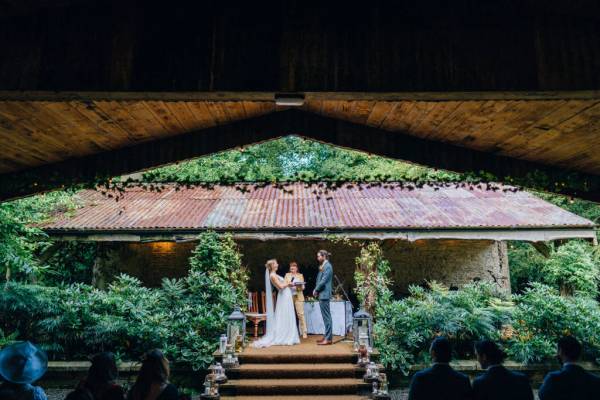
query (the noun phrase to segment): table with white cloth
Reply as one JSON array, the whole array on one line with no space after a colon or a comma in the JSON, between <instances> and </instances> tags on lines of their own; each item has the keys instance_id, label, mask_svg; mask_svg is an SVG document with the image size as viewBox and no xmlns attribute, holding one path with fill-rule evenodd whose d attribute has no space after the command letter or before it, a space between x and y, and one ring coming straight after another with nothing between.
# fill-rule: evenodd
<instances>
[{"instance_id":1,"label":"table with white cloth","mask_svg":"<svg viewBox=\"0 0 600 400\"><path fill-rule=\"evenodd\" d=\"M340 301L332 300L330 303L332 319L332 327L333 335L339 336L343 336L352 329L353 315L351 302L347 301ZM304 312L308 334L324 334L324 324L321 313L319 301L306 301L304 304Z\"/></svg>"}]
</instances>

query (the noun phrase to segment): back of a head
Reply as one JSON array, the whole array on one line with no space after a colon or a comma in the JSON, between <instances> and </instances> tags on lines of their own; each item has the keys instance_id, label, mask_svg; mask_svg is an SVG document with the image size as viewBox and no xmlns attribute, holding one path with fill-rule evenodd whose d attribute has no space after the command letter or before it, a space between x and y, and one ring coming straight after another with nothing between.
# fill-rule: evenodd
<instances>
[{"instance_id":1,"label":"back of a head","mask_svg":"<svg viewBox=\"0 0 600 400\"><path fill-rule=\"evenodd\" d=\"M76 389L68 394L65 398L64 400L95 400L92 394L89 390L85 389Z\"/></svg>"},{"instance_id":2,"label":"back of a head","mask_svg":"<svg viewBox=\"0 0 600 400\"><path fill-rule=\"evenodd\" d=\"M166 383L168 380L170 372L169 365L161 350L155 349L148 352L144 355L141 367L136 381L132 389L132 396L133 400L144 400L150 390L151 384L159 384Z\"/></svg>"},{"instance_id":3,"label":"back of a head","mask_svg":"<svg viewBox=\"0 0 600 400\"><path fill-rule=\"evenodd\" d=\"M485 355L489 364L492 365L502 364L506 356L503 350L494 342L490 340L483 340L475 343L475 349L477 353L481 355Z\"/></svg>"},{"instance_id":4,"label":"back of a head","mask_svg":"<svg viewBox=\"0 0 600 400\"><path fill-rule=\"evenodd\" d=\"M563 361L575 362L580 358L582 351L582 346L576 338L572 336L565 336L558 340L558 351L567 359Z\"/></svg>"},{"instance_id":5,"label":"back of a head","mask_svg":"<svg viewBox=\"0 0 600 400\"><path fill-rule=\"evenodd\" d=\"M116 363L114 354L110 352L105 352L94 355L91 361L92 365L88 371L87 382L92 385L97 385L110 383L114 381L118 378L118 369Z\"/></svg>"},{"instance_id":6,"label":"back of a head","mask_svg":"<svg viewBox=\"0 0 600 400\"><path fill-rule=\"evenodd\" d=\"M452 347L448 339L444 337L438 337L432 341L430 349L435 362L445 363L449 363L451 360Z\"/></svg>"}]
</instances>

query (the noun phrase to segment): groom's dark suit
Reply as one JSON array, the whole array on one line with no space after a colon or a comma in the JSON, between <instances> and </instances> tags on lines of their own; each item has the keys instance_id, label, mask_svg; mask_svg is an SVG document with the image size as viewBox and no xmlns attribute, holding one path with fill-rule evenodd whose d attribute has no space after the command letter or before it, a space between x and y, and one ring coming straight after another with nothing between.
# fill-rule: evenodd
<instances>
[{"instance_id":1,"label":"groom's dark suit","mask_svg":"<svg viewBox=\"0 0 600 400\"><path fill-rule=\"evenodd\" d=\"M332 333L332 323L330 307L330 301L332 293L333 268L330 262L327 259L324 263L317 276L315 290L318 294L321 312L325 327L324 340L332 341L333 336Z\"/></svg>"}]
</instances>

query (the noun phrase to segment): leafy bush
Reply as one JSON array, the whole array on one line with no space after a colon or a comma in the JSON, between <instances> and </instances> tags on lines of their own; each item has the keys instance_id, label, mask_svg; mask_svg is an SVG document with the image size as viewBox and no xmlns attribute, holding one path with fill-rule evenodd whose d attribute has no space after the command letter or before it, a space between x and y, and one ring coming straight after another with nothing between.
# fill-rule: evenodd
<instances>
[{"instance_id":1,"label":"leafy bush","mask_svg":"<svg viewBox=\"0 0 600 400\"><path fill-rule=\"evenodd\" d=\"M405 299L387 302L378 313L381 317L375 322L376 344L381 353L382 361L386 366L406 372L412 363L428 361L428 346L435 337L442 335L447 337L453 342L456 354L459 358L472 357L473 341L485 338L499 341L513 360L524 363L545 361L554 359L558 339L565 335L573 335L584 344L584 355L586 359L600 361L600 306L595 300L584 296L560 296L558 290L536 282L522 294L512 296L512 300L497 292L493 285L486 283L470 284L457 291L449 291L439 284L431 284L431 288L410 287L410 296Z\"/></svg>"},{"instance_id":2,"label":"leafy bush","mask_svg":"<svg viewBox=\"0 0 600 400\"><path fill-rule=\"evenodd\" d=\"M225 331L226 318L236 304L245 305L245 299L247 275L240 262L241 258L230 236L220 236L212 231L199 236L199 243L190 259L191 268L188 276L181 279L164 280L161 287L156 289L143 287L138 279L123 274L104 291L82 284L73 284L54 288L8 282L0 293L0 320L2 328L8 332L18 331L20 339L29 339L41 344L55 358L78 359L98 351L112 350L124 358L134 359L150 348L157 347L162 348L168 356L177 361L189 364L196 369L204 367L210 362L218 341L218 336Z\"/></svg>"},{"instance_id":3,"label":"leafy bush","mask_svg":"<svg viewBox=\"0 0 600 400\"><path fill-rule=\"evenodd\" d=\"M357 267L354 274L356 285L355 292L361 305L372 315L378 317L377 313L381 309L380 305L384 304L390 301L393 292L389 289L390 281L389 277L390 267L389 262L383 258L383 252L380 246L377 242L371 242L366 245L361 247L359 256L355 260Z\"/></svg>"},{"instance_id":4,"label":"leafy bush","mask_svg":"<svg viewBox=\"0 0 600 400\"><path fill-rule=\"evenodd\" d=\"M427 360L427 350L431 340L438 336L446 336L453 342L461 357L468 356L472 348L472 341L482 338L499 338L502 325L508 322L510 317L511 303L498 294L491 283L472 284L459 291L451 291L439 284L432 283L429 290L414 286L409 287L410 296L404 299L390 302L382 306L375 325L376 343L382 354L382 363L394 369L400 369L406 372L410 364Z\"/></svg>"},{"instance_id":5,"label":"leafy bush","mask_svg":"<svg viewBox=\"0 0 600 400\"><path fill-rule=\"evenodd\" d=\"M556 340L564 335L572 335L584 343L585 358L598 360L600 356L600 306L596 301L587 297L574 296L570 297L560 296L558 290L539 283L534 283L531 288L525 290L524 294L514 296L516 306L513 317L513 331L507 338L507 349L510 356L516 360L526 363L551 359L556 353Z\"/></svg>"},{"instance_id":6,"label":"leafy bush","mask_svg":"<svg viewBox=\"0 0 600 400\"><path fill-rule=\"evenodd\" d=\"M570 241L565 244L558 247L551 255L545 263L543 267L544 281L548 284L559 288L562 294L571 295L575 293L596 298L598 291L599 268L592 257L590 249L590 245L580 241Z\"/></svg>"}]
</instances>

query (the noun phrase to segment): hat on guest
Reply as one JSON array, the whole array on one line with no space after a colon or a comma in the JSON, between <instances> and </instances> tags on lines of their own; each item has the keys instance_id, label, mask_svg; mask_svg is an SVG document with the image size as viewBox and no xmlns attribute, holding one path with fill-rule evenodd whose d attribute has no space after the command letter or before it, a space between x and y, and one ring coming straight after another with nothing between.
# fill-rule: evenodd
<instances>
[{"instance_id":1,"label":"hat on guest","mask_svg":"<svg viewBox=\"0 0 600 400\"><path fill-rule=\"evenodd\" d=\"M42 377L46 371L48 366L48 360L46 354L35 346L30 341L25 341L8 346L0 351L0 375L6 380L13 383L20 384L33 383Z\"/></svg>"}]
</instances>

